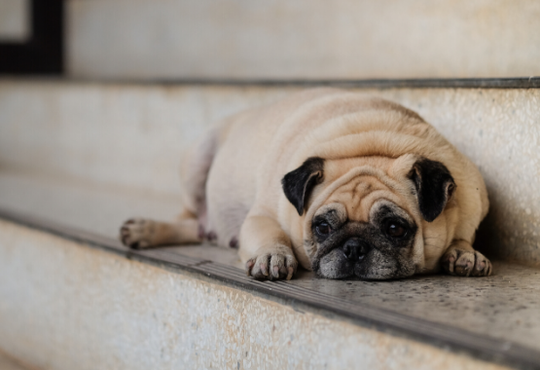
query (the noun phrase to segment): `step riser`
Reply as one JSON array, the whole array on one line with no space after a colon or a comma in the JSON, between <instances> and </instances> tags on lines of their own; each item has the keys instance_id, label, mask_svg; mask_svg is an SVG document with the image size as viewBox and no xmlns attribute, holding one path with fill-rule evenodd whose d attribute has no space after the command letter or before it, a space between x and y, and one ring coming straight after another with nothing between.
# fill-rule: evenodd
<instances>
[{"instance_id":1,"label":"step riser","mask_svg":"<svg viewBox=\"0 0 540 370\"><path fill-rule=\"evenodd\" d=\"M393 369L404 368L433 369L500 369L504 367L486 363L403 338L396 337L359 326L337 318L326 317L259 296L182 273L176 273L85 246L51 235L0 220L0 303L0 349L41 369L179 369L227 368L242 369L312 368L340 369L353 368Z\"/></svg>"},{"instance_id":2,"label":"step riser","mask_svg":"<svg viewBox=\"0 0 540 370\"><path fill-rule=\"evenodd\" d=\"M161 193L178 194L179 184L179 166L182 152L215 121L244 109L276 100L297 89L235 88L219 87L209 88L187 87L146 87L127 85L99 85L85 84L0 82L0 163L56 173L63 173L103 183L139 188Z\"/></svg>"},{"instance_id":3,"label":"step riser","mask_svg":"<svg viewBox=\"0 0 540 370\"><path fill-rule=\"evenodd\" d=\"M108 78L157 79L218 78L255 79L304 79L417 78L511 77L540 75L540 21L540 4L533 0L511 0L488 1L446 0L431 2L422 0L402 1L301 0L297 1L278 0L270 2L259 1L211 0L185 1L161 0L149 2L144 0L67 1L67 62L69 73L73 76Z\"/></svg>"},{"instance_id":4,"label":"step riser","mask_svg":"<svg viewBox=\"0 0 540 370\"><path fill-rule=\"evenodd\" d=\"M179 195L178 166L182 151L214 121L242 109L274 101L301 88L295 87L174 86L90 85L75 83L27 83L4 81L0 84L0 164L73 176L95 182L162 194ZM492 205L483 237L487 238L489 254L540 267L540 194L537 189L540 170L540 90L405 89L356 89L360 92L388 98L415 110L436 127L455 145L478 165L486 181Z\"/></svg>"}]
</instances>

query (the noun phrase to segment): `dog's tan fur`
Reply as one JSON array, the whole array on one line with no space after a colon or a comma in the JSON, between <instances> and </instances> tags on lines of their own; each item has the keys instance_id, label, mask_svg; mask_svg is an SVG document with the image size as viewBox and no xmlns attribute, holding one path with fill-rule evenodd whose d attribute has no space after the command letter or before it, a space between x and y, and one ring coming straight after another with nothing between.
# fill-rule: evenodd
<instances>
[{"instance_id":1,"label":"dog's tan fur","mask_svg":"<svg viewBox=\"0 0 540 370\"><path fill-rule=\"evenodd\" d=\"M491 273L491 263L472 247L477 227L488 211L489 204L483 179L476 167L417 114L395 103L335 89L315 89L301 92L273 105L244 112L221 122L195 145L183 164L183 211L178 221L172 224L139 219L128 221L121 230L123 243L130 246L145 247L167 244L200 242L204 238L226 247L239 244L239 252L249 274L258 278L292 278L298 263L310 270L317 243L312 243L311 220L322 207L336 206L340 218L368 223L371 208L383 199L391 201L406 211L419 228L409 257L414 264L414 274L438 271L441 265L448 273L469 276L487 275ZM455 181L456 189L443 211L433 222L425 221L420 212L414 186L408 176L418 158L427 158L445 164ZM281 181L284 175L298 168L309 157L324 158L324 174L322 182L315 187L301 216L284 194Z\"/></svg>"}]
</instances>

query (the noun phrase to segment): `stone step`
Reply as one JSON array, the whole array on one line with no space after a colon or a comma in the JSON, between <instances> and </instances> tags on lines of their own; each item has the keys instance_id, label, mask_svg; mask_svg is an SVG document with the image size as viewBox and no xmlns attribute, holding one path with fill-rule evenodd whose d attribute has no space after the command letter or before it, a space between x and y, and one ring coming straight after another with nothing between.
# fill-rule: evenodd
<instances>
[{"instance_id":1,"label":"stone step","mask_svg":"<svg viewBox=\"0 0 540 370\"><path fill-rule=\"evenodd\" d=\"M38 370L34 367L27 367L26 364L22 364L18 359L15 359L8 355L0 351L0 369L3 370Z\"/></svg>"},{"instance_id":2,"label":"stone step","mask_svg":"<svg viewBox=\"0 0 540 370\"><path fill-rule=\"evenodd\" d=\"M179 190L178 169L182 150L215 121L243 109L269 103L306 87L301 85L262 84L208 84L204 85L174 84L90 83L69 81L1 79L0 84L0 166L37 172L66 181L77 179L120 192L125 189L149 196L177 199ZM348 89L393 100L418 112L479 166L487 184L492 207L482 232L484 251L492 257L540 267L540 193L537 188L540 168L540 90L522 88L490 89L445 87L393 87L350 83ZM495 86L497 81L480 81L477 86ZM519 79L507 82L519 85Z\"/></svg>"},{"instance_id":3,"label":"stone step","mask_svg":"<svg viewBox=\"0 0 540 370\"><path fill-rule=\"evenodd\" d=\"M540 5L534 0L469 1L465 0L360 1L346 0L327 1L323 0L271 1L204 0L192 1L162 0L104 0L82 1L67 1L67 66L69 74L74 77L149 80L163 79L172 80L214 79L267 80L313 79L434 78L524 77L540 75Z\"/></svg>"},{"instance_id":4,"label":"stone step","mask_svg":"<svg viewBox=\"0 0 540 370\"><path fill-rule=\"evenodd\" d=\"M0 173L0 339L0 349L40 369L159 369L196 368L273 369L278 368L333 369L356 368L391 369L499 369L540 367L540 308L538 280L540 270L496 261L492 277L470 279L440 275L388 282L318 280L306 271L289 282L259 282L246 277L233 250L208 246L169 247L143 251L129 251L116 240L116 227L126 216L154 209L152 217L167 218L172 209L168 199L142 199L141 195L93 186L85 181L65 181L40 174L3 169Z\"/></svg>"}]
</instances>

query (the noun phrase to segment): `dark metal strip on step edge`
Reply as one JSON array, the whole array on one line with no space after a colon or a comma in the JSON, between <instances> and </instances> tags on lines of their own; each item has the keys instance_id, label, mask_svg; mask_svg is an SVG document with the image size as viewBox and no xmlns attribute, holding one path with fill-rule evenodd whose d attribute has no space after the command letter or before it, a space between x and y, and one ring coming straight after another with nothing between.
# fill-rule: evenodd
<instances>
[{"instance_id":1,"label":"dark metal strip on step edge","mask_svg":"<svg viewBox=\"0 0 540 370\"><path fill-rule=\"evenodd\" d=\"M191 78L138 80L134 79L95 79L73 78L62 80L44 77L36 78L18 78L17 81L47 81L54 82L95 84L114 85L120 84L150 86L154 85L175 86L199 85L204 86L252 86L283 87L288 86L299 87L332 86L346 88L374 88L379 89L402 88L465 88L470 89L474 88L489 89L531 89L540 88L540 76L530 76L528 77L500 78L422 78L400 79L386 79L382 78L374 79L276 79L254 78L239 79L217 78Z\"/></svg>"},{"instance_id":2,"label":"dark metal strip on step edge","mask_svg":"<svg viewBox=\"0 0 540 370\"><path fill-rule=\"evenodd\" d=\"M328 79L321 80L313 79L211 79L190 79L168 80L148 81L149 85L153 83L168 85L219 85L242 86L256 85L257 86L302 86L308 87L317 86L332 86L346 88L379 88L383 89L394 88L472 88L495 89L521 89L540 88L540 77L531 76L529 77L505 78L428 78L406 79ZM128 81L126 82L140 83L139 81Z\"/></svg>"},{"instance_id":3,"label":"dark metal strip on step edge","mask_svg":"<svg viewBox=\"0 0 540 370\"><path fill-rule=\"evenodd\" d=\"M27 214L23 214L15 211L0 208L0 219L8 220L21 225L47 232L75 241L95 246L125 255L129 250L120 243L109 238L90 232L64 225L39 217Z\"/></svg>"},{"instance_id":4,"label":"dark metal strip on step edge","mask_svg":"<svg viewBox=\"0 0 540 370\"><path fill-rule=\"evenodd\" d=\"M331 296L286 282L262 282L248 278L242 270L202 259L170 252L165 249L138 250L130 250L121 245L119 241L35 217L0 208L0 218L32 228L48 232L68 239L114 252L130 258L163 264L200 274L248 291L253 291L278 298L290 303L304 305L356 320L380 330L420 340L426 343L465 352L484 360L500 362L514 367L540 369L540 352L515 343L477 334L453 327L409 316L371 305L361 305Z\"/></svg>"},{"instance_id":5,"label":"dark metal strip on step edge","mask_svg":"<svg viewBox=\"0 0 540 370\"><path fill-rule=\"evenodd\" d=\"M203 260L193 257L182 255L178 253L171 253L166 250L160 249L150 249L146 250L128 250L128 256L135 256L169 263L170 264L186 267L197 266L210 261Z\"/></svg>"}]
</instances>

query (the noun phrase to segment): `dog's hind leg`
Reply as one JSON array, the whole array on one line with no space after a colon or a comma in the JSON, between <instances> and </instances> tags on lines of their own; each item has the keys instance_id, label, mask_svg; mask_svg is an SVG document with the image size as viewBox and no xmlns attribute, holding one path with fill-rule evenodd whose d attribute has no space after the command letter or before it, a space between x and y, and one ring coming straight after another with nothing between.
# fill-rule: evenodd
<instances>
[{"instance_id":1,"label":"dog's hind leg","mask_svg":"<svg viewBox=\"0 0 540 370\"><path fill-rule=\"evenodd\" d=\"M163 222L140 218L134 218L127 221L123 224L120 230L120 238L123 244L131 248L138 249L166 245L200 243L201 239L198 232L198 220L186 210L178 218L175 222Z\"/></svg>"},{"instance_id":2,"label":"dog's hind leg","mask_svg":"<svg viewBox=\"0 0 540 370\"><path fill-rule=\"evenodd\" d=\"M120 239L125 246L137 249L166 245L199 243L206 238L212 241L214 235L208 231L206 212L206 184L208 173L216 151L220 129L212 129L186 153L181 169L182 181L182 200L183 206L180 214L175 222L163 222L141 218L134 218L127 221L120 228Z\"/></svg>"},{"instance_id":3,"label":"dog's hind leg","mask_svg":"<svg viewBox=\"0 0 540 370\"><path fill-rule=\"evenodd\" d=\"M219 137L221 130L219 126L208 131L186 154L181 164L182 202L184 208L183 212L192 214L198 221L197 229L199 238L212 240L214 239L209 231L207 212L207 193L206 195L208 175L218 147Z\"/></svg>"}]
</instances>

